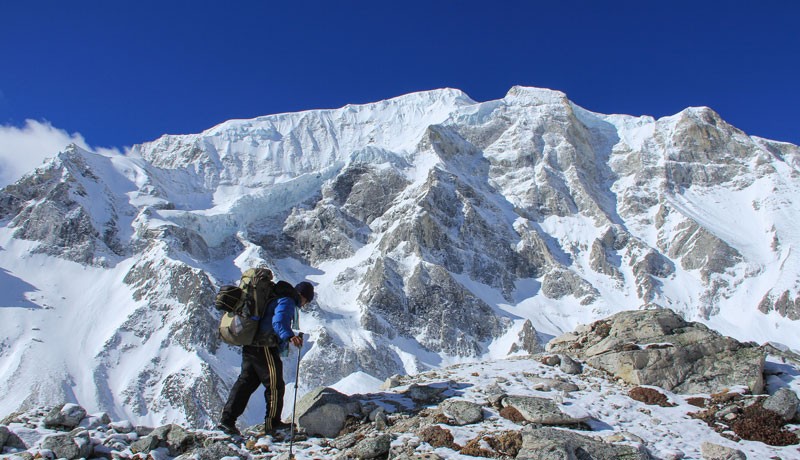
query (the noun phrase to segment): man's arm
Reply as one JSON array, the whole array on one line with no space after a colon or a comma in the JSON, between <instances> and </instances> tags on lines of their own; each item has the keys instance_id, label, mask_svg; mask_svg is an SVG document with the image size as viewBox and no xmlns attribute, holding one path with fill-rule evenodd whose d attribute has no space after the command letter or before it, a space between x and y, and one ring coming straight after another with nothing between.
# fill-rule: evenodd
<instances>
[{"instance_id":1,"label":"man's arm","mask_svg":"<svg viewBox=\"0 0 800 460\"><path fill-rule=\"evenodd\" d=\"M291 329L291 323L296 306L294 300L288 297L283 297L278 299L274 312L272 320L272 325L275 332L283 342L288 341L295 335Z\"/></svg>"}]
</instances>

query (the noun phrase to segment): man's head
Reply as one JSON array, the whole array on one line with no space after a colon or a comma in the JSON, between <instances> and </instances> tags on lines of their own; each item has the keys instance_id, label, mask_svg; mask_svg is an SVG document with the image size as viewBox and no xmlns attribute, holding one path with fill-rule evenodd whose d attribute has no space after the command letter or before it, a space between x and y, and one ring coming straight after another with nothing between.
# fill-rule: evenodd
<instances>
[{"instance_id":1,"label":"man's head","mask_svg":"<svg viewBox=\"0 0 800 460\"><path fill-rule=\"evenodd\" d=\"M302 281L295 286L295 289L301 297L301 307L311 302L314 298L314 288L312 284L306 281Z\"/></svg>"}]
</instances>

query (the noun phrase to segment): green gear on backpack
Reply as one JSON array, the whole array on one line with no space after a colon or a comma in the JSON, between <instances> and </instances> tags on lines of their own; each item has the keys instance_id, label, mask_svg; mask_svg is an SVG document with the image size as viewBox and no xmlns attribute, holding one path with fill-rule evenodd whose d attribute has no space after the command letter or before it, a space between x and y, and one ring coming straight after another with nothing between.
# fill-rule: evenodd
<instances>
[{"instance_id":1,"label":"green gear on backpack","mask_svg":"<svg viewBox=\"0 0 800 460\"><path fill-rule=\"evenodd\" d=\"M219 325L219 333L222 340L228 344L237 346L248 345L265 346L270 347L278 345L279 339L274 332L259 333L260 320L265 316L268 303L277 296L272 272L265 268L252 268L245 271L242 276L238 287L228 285L221 287L215 300L215 306L224 312Z\"/></svg>"}]
</instances>

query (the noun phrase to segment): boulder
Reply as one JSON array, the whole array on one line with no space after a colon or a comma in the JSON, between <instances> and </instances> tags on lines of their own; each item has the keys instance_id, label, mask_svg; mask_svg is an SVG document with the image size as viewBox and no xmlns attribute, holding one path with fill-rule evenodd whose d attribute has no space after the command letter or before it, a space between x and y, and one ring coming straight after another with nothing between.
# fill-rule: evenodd
<instances>
[{"instance_id":1,"label":"boulder","mask_svg":"<svg viewBox=\"0 0 800 460\"><path fill-rule=\"evenodd\" d=\"M701 447L701 454L704 460L746 460L747 458L743 452L739 450L704 441Z\"/></svg>"},{"instance_id":2,"label":"boulder","mask_svg":"<svg viewBox=\"0 0 800 460\"><path fill-rule=\"evenodd\" d=\"M546 427L537 429L532 426L527 426L521 431L522 437L522 446L515 459L521 460L553 460L576 459L609 460L650 460L650 456L647 452L628 445L611 444L566 430Z\"/></svg>"},{"instance_id":3,"label":"boulder","mask_svg":"<svg viewBox=\"0 0 800 460\"><path fill-rule=\"evenodd\" d=\"M331 438L336 437L344 427L348 416L355 415L361 417L361 404L356 400L331 388L325 387L318 387L302 397L297 404L298 426L312 436L321 436Z\"/></svg>"},{"instance_id":4,"label":"boulder","mask_svg":"<svg viewBox=\"0 0 800 460\"><path fill-rule=\"evenodd\" d=\"M42 449L46 449L51 451L55 454L56 458L64 458L69 460L81 458L88 458L92 451L91 444L84 439L76 439L65 433L59 433L45 437L41 444Z\"/></svg>"},{"instance_id":5,"label":"boulder","mask_svg":"<svg viewBox=\"0 0 800 460\"><path fill-rule=\"evenodd\" d=\"M657 309L621 312L610 317L553 339L548 345L548 351L569 354L630 384L656 386L681 394L713 393L735 386L747 386L753 394L762 393L764 386L763 371L766 356L764 350L752 343L742 343L711 330L701 323L687 322L671 309Z\"/></svg>"},{"instance_id":6,"label":"boulder","mask_svg":"<svg viewBox=\"0 0 800 460\"><path fill-rule=\"evenodd\" d=\"M218 460L226 458L241 458L243 457L233 446L230 442L224 441L216 441L205 447L197 448L190 452L181 455L175 458L175 460Z\"/></svg>"},{"instance_id":7,"label":"boulder","mask_svg":"<svg viewBox=\"0 0 800 460\"><path fill-rule=\"evenodd\" d=\"M482 406L474 402L462 400L446 400L439 406L445 416L454 420L457 425L462 426L477 423L483 420L483 413Z\"/></svg>"},{"instance_id":8,"label":"boulder","mask_svg":"<svg viewBox=\"0 0 800 460\"><path fill-rule=\"evenodd\" d=\"M200 445L197 435L188 431L179 425L172 424L166 436L166 444L171 455L175 456L186 452Z\"/></svg>"},{"instance_id":9,"label":"boulder","mask_svg":"<svg viewBox=\"0 0 800 460\"><path fill-rule=\"evenodd\" d=\"M111 422L110 418L108 414L104 412L97 414L87 415L81 422L78 426L88 429L97 429L97 428L105 425L109 425ZM109 428L115 429L113 425ZM118 433L122 431L117 430Z\"/></svg>"},{"instance_id":10,"label":"boulder","mask_svg":"<svg viewBox=\"0 0 800 460\"><path fill-rule=\"evenodd\" d=\"M399 375L395 374L387 378L381 386L380 389L383 390L388 390L396 387L400 385L401 378Z\"/></svg>"},{"instance_id":11,"label":"boulder","mask_svg":"<svg viewBox=\"0 0 800 460\"><path fill-rule=\"evenodd\" d=\"M785 421L790 421L794 419L798 409L798 405L800 402L795 392L787 388L781 388L772 395L767 398L763 403L763 408L778 414Z\"/></svg>"},{"instance_id":12,"label":"boulder","mask_svg":"<svg viewBox=\"0 0 800 460\"><path fill-rule=\"evenodd\" d=\"M560 360L558 365L561 370L565 373L575 375L583 373L583 368L582 364L576 361L569 356L564 354L559 356Z\"/></svg>"},{"instance_id":13,"label":"boulder","mask_svg":"<svg viewBox=\"0 0 800 460\"><path fill-rule=\"evenodd\" d=\"M422 405L426 405L437 404L446 399L445 393L449 388L449 384L444 383L442 384L430 384L426 385L412 384L403 392L401 394L411 399L415 404Z\"/></svg>"},{"instance_id":14,"label":"boulder","mask_svg":"<svg viewBox=\"0 0 800 460\"><path fill-rule=\"evenodd\" d=\"M566 393L570 393L579 390L579 387L575 384L571 382L557 379L539 377L537 376L526 376L528 379L530 388L539 391L560 391Z\"/></svg>"},{"instance_id":15,"label":"boulder","mask_svg":"<svg viewBox=\"0 0 800 460\"><path fill-rule=\"evenodd\" d=\"M549 425L569 425L578 424L590 420L588 414L582 414L578 416L573 416L562 411L557 403L549 399L529 396L507 396L502 401L503 407L512 407L518 411L527 422Z\"/></svg>"},{"instance_id":16,"label":"boulder","mask_svg":"<svg viewBox=\"0 0 800 460\"><path fill-rule=\"evenodd\" d=\"M147 453L160 447L167 447L171 456L177 456L199 445L200 441L196 435L175 424L159 426L147 435L140 438L132 443L130 447L133 453Z\"/></svg>"},{"instance_id":17,"label":"boulder","mask_svg":"<svg viewBox=\"0 0 800 460\"><path fill-rule=\"evenodd\" d=\"M8 429L8 427L0 425L0 453L4 447L16 448L21 449L26 449L27 447L23 441L13 432Z\"/></svg>"},{"instance_id":18,"label":"boulder","mask_svg":"<svg viewBox=\"0 0 800 460\"><path fill-rule=\"evenodd\" d=\"M389 451L392 438L389 434L380 434L379 436L367 437L359 441L355 446L350 449L348 458L364 459L381 458L385 457Z\"/></svg>"},{"instance_id":19,"label":"boulder","mask_svg":"<svg viewBox=\"0 0 800 460\"><path fill-rule=\"evenodd\" d=\"M146 435L131 443L130 448L131 452L135 454L140 453L144 453L146 454L153 450L157 448L159 444L159 440L155 437L150 435Z\"/></svg>"},{"instance_id":20,"label":"boulder","mask_svg":"<svg viewBox=\"0 0 800 460\"><path fill-rule=\"evenodd\" d=\"M44 418L44 424L46 428L65 431L69 431L79 426L79 425L87 413L86 410L77 404L67 403L53 408Z\"/></svg>"}]
</instances>

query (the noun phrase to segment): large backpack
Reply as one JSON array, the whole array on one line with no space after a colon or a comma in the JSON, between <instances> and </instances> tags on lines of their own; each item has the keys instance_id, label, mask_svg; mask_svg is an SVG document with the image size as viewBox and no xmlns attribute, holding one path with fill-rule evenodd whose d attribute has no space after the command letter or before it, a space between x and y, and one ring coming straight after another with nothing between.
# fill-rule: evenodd
<instances>
[{"instance_id":1,"label":"large backpack","mask_svg":"<svg viewBox=\"0 0 800 460\"><path fill-rule=\"evenodd\" d=\"M279 339L271 328L266 332L259 333L259 324L266 314L271 316L272 312L267 311L267 307L272 300L281 295L286 288L282 285L292 286L282 280L276 284L272 279L274 274L267 268L253 268L244 272L240 281L239 286L227 285L221 287L215 299L215 307L224 312L219 325L219 333L222 340L230 345L252 345L273 347L278 345Z\"/></svg>"}]
</instances>

